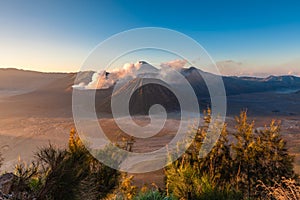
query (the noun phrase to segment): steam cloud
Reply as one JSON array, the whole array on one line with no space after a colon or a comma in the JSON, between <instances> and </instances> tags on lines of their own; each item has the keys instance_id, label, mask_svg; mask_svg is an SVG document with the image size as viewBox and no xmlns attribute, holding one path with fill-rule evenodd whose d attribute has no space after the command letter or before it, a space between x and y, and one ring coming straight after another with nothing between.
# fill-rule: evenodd
<instances>
[{"instance_id":1,"label":"steam cloud","mask_svg":"<svg viewBox=\"0 0 300 200\"><path fill-rule=\"evenodd\" d=\"M178 60L174 60L160 64L161 70L158 71L157 69L145 62L129 63L124 64L121 69L116 69L108 73L105 70L94 73L92 77L92 81L89 84L81 83L73 86L73 88L82 89L105 89L109 88L114 85L117 81L121 81L125 82L133 79L143 74L144 78L146 76L156 77L163 76L168 79L172 80L172 73L174 73L174 70L178 71L182 69L186 65L187 61L186 60L182 60L176 59Z\"/></svg>"},{"instance_id":2,"label":"steam cloud","mask_svg":"<svg viewBox=\"0 0 300 200\"><path fill-rule=\"evenodd\" d=\"M94 73L92 77L92 81L86 85L83 83L77 84L79 85L74 85L73 88L82 89L106 89L114 85L117 81L121 79L125 81L125 80L129 80L135 78L137 70L140 68L141 64L139 62L134 64L132 63L125 63L121 69L116 69L109 73L108 74L105 70Z\"/></svg>"}]
</instances>

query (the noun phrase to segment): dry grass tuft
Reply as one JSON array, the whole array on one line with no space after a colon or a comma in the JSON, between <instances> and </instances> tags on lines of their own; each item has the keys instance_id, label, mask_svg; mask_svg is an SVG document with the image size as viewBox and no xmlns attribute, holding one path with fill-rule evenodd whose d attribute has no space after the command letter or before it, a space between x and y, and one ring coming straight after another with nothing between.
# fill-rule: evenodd
<instances>
[{"instance_id":1,"label":"dry grass tuft","mask_svg":"<svg viewBox=\"0 0 300 200\"><path fill-rule=\"evenodd\" d=\"M260 182L259 187L263 189L263 197L264 195L265 199L276 200L299 200L300 198L300 185L295 181L296 180L283 178L281 182L279 183L275 183L274 186L267 186L262 182Z\"/></svg>"}]
</instances>

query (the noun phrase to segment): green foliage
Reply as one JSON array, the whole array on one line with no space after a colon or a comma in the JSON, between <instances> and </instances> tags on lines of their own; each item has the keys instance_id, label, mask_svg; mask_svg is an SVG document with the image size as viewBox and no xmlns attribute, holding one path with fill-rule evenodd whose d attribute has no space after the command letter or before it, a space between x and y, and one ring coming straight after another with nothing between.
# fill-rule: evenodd
<instances>
[{"instance_id":1,"label":"green foliage","mask_svg":"<svg viewBox=\"0 0 300 200\"><path fill-rule=\"evenodd\" d=\"M46 155L50 152L56 152L56 156L52 156L53 160L47 159L43 164L44 168L47 169L44 173L46 174L44 186L40 192L38 196L41 199L76 199L76 195L80 190L81 181L85 180L89 175L89 164L87 160L86 154L79 150L76 152L62 152L59 150L55 150L50 147L42 150L43 153L40 154L39 160L43 159L42 155Z\"/></svg>"},{"instance_id":2,"label":"green foliage","mask_svg":"<svg viewBox=\"0 0 300 200\"><path fill-rule=\"evenodd\" d=\"M166 170L167 183L168 191L172 193L175 196L181 199L206 200L212 199L213 200L231 199L233 200L242 199L242 196L240 192L236 192L228 183L225 187L221 187L206 174L199 175L201 174L196 174L194 169L188 164L182 164L178 170L173 167Z\"/></svg>"},{"instance_id":3,"label":"green foliage","mask_svg":"<svg viewBox=\"0 0 300 200\"><path fill-rule=\"evenodd\" d=\"M141 192L136 196L135 195L134 200L176 200L176 198L172 196L169 197L167 196L163 193L162 193L157 190L147 190L149 191Z\"/></svg>"},{"instance_id":4,"label":"green foliage","mask_svg":"<svg viewBox=\"0 0 300 200\"><path fill-rule=\"evenodd\" d=\"M262 181L266 186L274 185L275 182L280 182L282 177L292 178L296 178L293 168L293 157L289 155L285 142L280 134L280 124L272 121L269 127L265 127L265 129L260 131L255 131L253 122L248 121L246 112L241 112L240 116L236 118L236 131L232 133L233 137L232 143L230 145L226 125L222 126L218 121L211 118L210 113L209 109L205 116L205 124L196 130L196 134L195 139L186 153L181 156L178 160L165 168L166 186L168 194L172 194L181 199L239 199L246 198L248 199L260 197L265 190L256 186ZM206 151L205 144L216 140L215 137L220 135L219 139L210 151ZM219 135L217 130L221 130ZM202 158L201 155L207 155Z\"/></svg>"},{"instance_id":5,"label":"green foliage","mask_svg":"<svg viewBox=\"0 0 300 200\"><path fill-rule=\"evenodd\" d=\"M238 189L246 193L249 199L251 195L251 190L258 179L256 175L257 169L255 165L257 164L258 158L261 153L261 150L257 144L257 138L253 131L254 123L253 121L249 123L247 119L247 112L241 112L240 116L236 118L237 125L236 126L236 132L233 134L236 140L236 142L232 144L232 146L234 157L233 171L235 174L237 190Z\"/></svg>"},{"instance_id":6,"label":"green foliage","mask_svg":"<svg viewBox=\"0 0 300 200\"><path fill-rule=\"evenodd\" d=\"M69 147L67 150L63 150L57 149L51 145L48 147L40 149L36 156L35 162L29 167L23 164L16 167L16 172L17 180L15 181L14 191L21 194L25 193L32 198L44 200L45 199L62 199L66 200L87 199L99 199L104 197L115 188L119 180L119 172L104 165L91 156L80 140L76 132L73 129L70 134Z\"/></svg>"},{"instance_id":7,"label":"green foliage","mask_svg":"<svg viewBox=\"0 0 300 200\"><path fill-rule=\"evenodd\" d=\"M228 197L229 195L233 195L236 200L240 196L228 193L228 188L232 187L229 184L232 178L231 172L232 166L232 160L230 152L230 146L228 140L228 135L226 125L221 124L217 119L211 119L210 110L207 110L205 117L205 122L204 126L197 129L194 141L190 146L187 152L179 159L165 168L166 181L167 191L182 199L198 199L209 198L209 195L216 196L223 196ZM203 146L203 142L205 139L205 143L212 144L212 149L208 152L210 146ZM220 135L219 140L216 138ZM204 154L204 158L200 156ZM214 124L212 127L210 123ZM216 144L212 143L216 141Z\"/></svg>"},{"instance_id":8,"label":"green foliage","mask_svg":"<svg viewBox=\"0 0 300 200\"><path fill-rule=\"evenodd\" d=\"M133 180L134 176L129 176L125 173L124 173L121 181L119 187L120 196L121 196L123 200L129 200L133 199L137 192L137 187L133 185Z\"/></svg>"},{"instance_id":9,"label":"green foliage","mask_svg":"<svg viewBox=\"0 0 300 200\"><path fill-rule=\"evenodd\" d=\"M33 177L35 178L30 179L28 186L30 187L30 190L34 192L35 193L36 193L40 190L43 185L42 180L41 181L40 177Z\"/></svg>"},{"instance_id":10,"label":"green foliage","mask_svg":"<svg viewBox=\"0 0 300 200\"><path fill-rule=\"evenodd\" d=\"M289 155L288 151L286 147L286 143L280 135L280 124L272 121L269 127L265 127L265 129L260 131L254 131L254 122L248 122L246 112L241 112L240 116L236 119L237 123L236 127L237 131L234 135L236 142L232 144L232 148L234 156L233 160L234 162L232 171L235 173L236 181L236 188L240 190L247 195L248 198L252 197L259 196L259 192L256 187L259 181L263 181L266 185L270 185L274 184L274 181L280 181L281 177L291 178L295 176L293 169L293 157Z\"/></svg>"},{"instance_id":11,"label":"green foliage","mask_svg":"<svg viewBox=\"0 0 300 200\"><path fill-rule=\"evenodd\" d=\"M40 186L38 186L39 182L38 171L38 164L37 164L34 162L32 162L32 164L28 166L24 163L20 161L19 162L15 168L15 175L12 187L12 192L14 192L17 197L22 198L23 194L27 193L29 197L35 195L37 191L35 189ZM33 178L34 180L38 180L37 183L36 187L33 186L32 182Z\"/></svg>"},{"instance_id":12,"label":"green foliage","mask_svg":"<svg viewBox=\"0 0 300 200\"><path fill-rule=\"evenodd\" d=\"M197 173L190 164L184 160L177 160L172 164L165 169L166 183L167 190L169 194L171 193L180 198L185 197L183 198L188 198L188 195L191 194L195 196L196 191L195 191L197 187L195 184L195 180L199 179L199 177Z\"/></svg>"},{"instance_id":13,"label":"green foliage","mask_svg":"<svg viewBox=\"0 0 300 200\"><path fill-rule=\"evenodd\" d=\"M243 195L239 192L234 190L229 184L225 187L222 188L215 184L216 183L211 183L210 180L209 176L205 175L196 181L195 185L198 185L198 192L197 190L198 195L196 196L195 200L235 200L242 199Z\"/></svg>"},{"instance_id":14,"label":"green foliage","mask_svg":"<svg viewBox=\"0 0 300 200\"><path fill-rule=\"evenodd\" d=\"M39 199L82 199L83 196L86 199L95 199L104 197L117 185L118 181L119 173L115 170L107 167L92 157L82 143L74 129L70 131L69 146L69 150L58 150L51 147L43 149L37 154L38 160L42 163L44 171L46 175L45 183L43 188L39 194Z\"/></svg>"},{"instance_id":15,"label":"green foliage","mask_svg":"<svg viewBox=\"0 0 300 200\"><path fill-rule=\"evenodd\" d=\"M259 140L257 142L261 149L263 156L259 156L259 160L261 173L260 174L260 180L263 180L266 185L272 185L276 182L281 181L282 177L289 178L295 178L295 174L293 168L294 157L290 155L286 146L286 142L283 139L280 133L280 124L273 120L268 127L263 130L258 132L259 136Z\"/></svg>"}]
</instances>

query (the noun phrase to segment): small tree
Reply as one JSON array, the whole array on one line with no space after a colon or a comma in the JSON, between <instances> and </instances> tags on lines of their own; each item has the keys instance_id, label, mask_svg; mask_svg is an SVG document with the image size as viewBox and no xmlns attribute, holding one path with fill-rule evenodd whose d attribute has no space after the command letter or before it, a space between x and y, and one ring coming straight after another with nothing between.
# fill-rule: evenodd
<instances>
[{"instance_id":1,"label":"small tree","mask_svg":"<svg viewBox=\"0 0 300 200\"><path fill-rule=\"evenodd\" d=\"M239 117L236 117L236 123L237 121L236 129L237 131L233 134L236 140L236 142L232 144L232 146L234 157L234 169L236 180L236 185L238 190L246 191L249 199L251 195L251 189L254 183L253 179L256 175L255 163L257 158L256 155L259 150L256 144L256 137L253 130L254 125L254 121L249 123L247 119L247 113L245 112L241 112Z\"/></svg>"},{"instance_id":2,"label":"small tree","mask_svg":"<svg viewBox=\"0 0 300 200\"><path fill-rule=\"evenodd\" d=\"M211 179L211 181L215 181L220 187L224 187L229 183L232 178L232 171L231 173L232 165L232 159L230 153L230 146L228 140L228 134L227 130L226 125L224 125L221 131L219 138L211 150L205 157L201 158L199 158L199 168L201 172L201 174L207 174ZM216 130L212 130L211 135L217 135ZM207 135L206 135L206 137L211 137Z\"/></svg>"},{"instance_id":3,"label":"small tree","mask_svg":"<svg viewBox=\"0 0 300 200\"><path fill-rule=\"evenodd\" d=\"M265 129L260 131L254 131L254 121L248 122L246 112L241 112L240 116L235 119L237 123L236 128L237 131L233 134L236 140L232 145L233 155L233 172L235 172L235 183L238 189L246 193L248 198L254 197L255 193L259 196L259 191L256 190L259 183L261 181L268 186L272 186L276 182L280 182L283 177L290 178L294 178L295 174L293 170L293 157L289 155L286 143L280 135L280 124L272 121L269 127L265 127Z\"/></svg>"},{"instance_id":4,"label":"small tree","mask_svg":"<svg viewBox=\"0 0 300 200\"><path fill-rule=\"evenodd\" d=\"M187 199L205 199L206 195L210 195L212 196L217 195L221 199L231 198L228 190L230 181L232 178L232 159L230 153L230 148L226 126L221 124L216 120L212 122L210 108L205 113L204 119L205 123L204 125L196 130L195 138L188 149L186 153L181 156L178 160L165 168L166 181L168 193L172 193L177 197ZM204 152L207 150L203 143L204 139L208 143L217 141L209 152ZM200 157L200 151L206 154L204 157ZM233 199L238 199L240 195L236 195ZM208 135L208 127L210 127L210 131ZM213 123L212 127L210 123ZM216 137L220 135L217 139Z\"/></svg>"},{"instance_id":5,"label":"small tree","mask_svg":"<svg viewBox=\"0 0 300 200\"><path fill-rule=\"evenodd\" d=\"M258 132L261 146L261 150L264 156L260 156L259 159L260 167L262 172L260 175L261 180L266 184L270 186L277 182L281 181L282 177L289 178L295 178L295 174L293 168L294 157L289 154L286 144L280 133L280 123L273 120L268 127L263 130Z\"/></svg>"}]
</instances>

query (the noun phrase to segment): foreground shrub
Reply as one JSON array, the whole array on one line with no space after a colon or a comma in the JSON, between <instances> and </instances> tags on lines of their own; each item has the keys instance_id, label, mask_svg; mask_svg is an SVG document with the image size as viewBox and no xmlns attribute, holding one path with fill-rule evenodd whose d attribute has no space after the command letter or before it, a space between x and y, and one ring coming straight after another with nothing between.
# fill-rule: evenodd
<instances>
[{"instance_id":1,"label":"foreground shrub","mask_svg":"<svg viewBox=\"0 0 300 200\"><path fill-rule=\"evenodd\" d=\"M167 194L163 193L159 192L161 191L155 190L147 190L149 191L141 192L136 196L135 195L134 200L176 200L176 198L171 196L169 197L165 195Z\"/></svg>"},{"instance_id":2,"label":"foreground shrub","mask_svg":"<svg viewBox=\"0 0 300 200\"><path fill-rule=\"evenodd\" d=\"M88 151L81 142L75 130L72 130L70 134L69 144L69 148L65 150L56 149L51 144L49 147L43 148L36 154L36 159L30 167L23 164L16 165L16 178L13 189L16 199L28 200L30 199L47 200L52 200L61 199L66 200L87 199L85 200L100 199L104 197L116 187L119 181L119 172L104 165L90 155Z\"/></svg>"},{"instance_id":3,"label":"foreground shrub","mask_svg":"<svg viewBox=\"0 0 300 200\"><path fill-rule=\"evenodd\" d=\"M137 192L137 188L134 184L133 186L133 180L134 176L128 176L127 173L124 173L118 189L119 190L118 193L119 193L118 196L120 199L129 200L133 199Z\"/></svg>"},{"instance_id":4,"label":"foreground shrub","mask_svg":"<svg viewBox=\"0 0 300 200\"><path fill-rule=\"evenodd\" d=\"M272 121L269 126L265 126L263 130L258 131L254 129L254 121L248 123L247 112L241 112L240 116L236 118L237 125L236 126L236 132L233 134L236 142L232 144L233 160L233 167L232 171L235 177L235 181L237 188L243 192L247 198L257 197L257 189L258 181L262 180L268 187L279 181L281 177L294 178L296 176L293 170L293 156L290 155L287 148L286 143L283 139L280 133L280 123L278 122Z\"/></svg>"},{"instance_id":5,"label":"foreground shrub","mask_svg":"<svg viewBox=\"0 0 300 200\"><path fill-rule=\"evenodd\" d=\"M11 189L14 194L16 199L28 199L32 198L37 195L38 191L38 190L41 186L41 180L38 176L38 166L34 161L31 165L27 166L27 164L20 161L19 162L15 168L15 174L12 185Z\"/></svg>"},{"instance_id":6,"label":"foreground shrub","mask_svg":"<svg viewBox=\"0 0 300 200\"><path fill-rule=\"evenodd\" d=\"M241 112L240 116L236 118L236 125L235 129L232 133L231 143L230 144L226 126L220 125L217 120L212 120L209 108L204 118L205 122L203 126L196 129L196 135L188 150L175 162L165 168L166 182L166 186L168 193L173 193L176 197L184 199L241 199L241 193L245 199L260 198L260 192L264 192L263 187L256 187L261 179L266 187L272 186L283 177L295 179L298 176L294 173L293 166L293 157L289 153L285 142L280 133L280 123L273 121L262 130L258 131L254 129L254 121L249 122L246 112ZM201 156L205 142L215 141L215 139L219 139L209 152L205 152L204 157ZM211 126L211 130L207 129ZM214 138L220 136L219 138Z\"/></svg>"},{"instance_id":7,"label":"foreground shrub","mask_svg":"<svg viewBox=\"0 0 300 200\"><path fill-rule=\"evenodd\" d=\"M216 196L219 199L227 199L233 197L233 199L240 199L240 193L229 192L232 188L231 183L233 179L232 174L232 165L233 163L230 152L230 145L228 139L228 133L226 127L221 124L218 120L214 120L212 129L208 130L208 127L212 127L210 124L212 120L210 114L210 110L208 109L204 118L206 123L201 127L195 130L196 133L195 138L186 153L181 156L178 160L165 168L166 184L168 194L172 194L181 199L215 199ZM204 139L208 143L218 140L212 149L202 148ZM204 153L204 157L200 157L200 153ZM215 137L220 135L219 139ZM207 150L211 150L209 152L204 152Z\"/></svg>"},{"instance_id":8,"label":"foreground shrub","mask_svg":"<svg viewBox=\"0 0 300 200\"><path fill-rule=\"evenodd\" d=\"M167 185L168 192L172 194L179 199L184 200L191 200L189 199L198 200L235 200L242 199L243 195L240 192L236 191L228 183L227 187L221 187L215 182L211 182L211 178L207 175L202 175L196 174L194 170L190 166L185 164L178 169L172 168L174 167L169 167L166 173L168 178Z\"/></svg>"}]
</instances>

